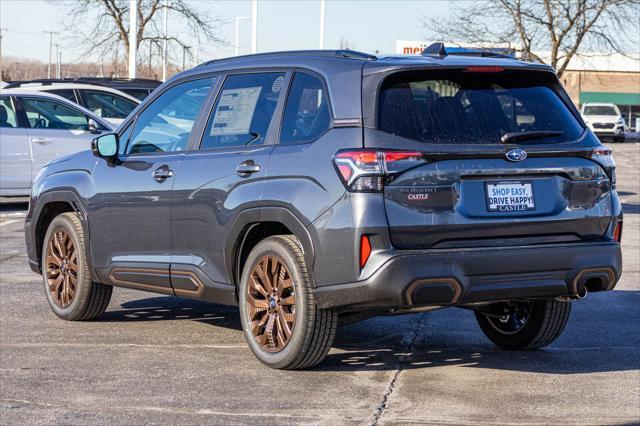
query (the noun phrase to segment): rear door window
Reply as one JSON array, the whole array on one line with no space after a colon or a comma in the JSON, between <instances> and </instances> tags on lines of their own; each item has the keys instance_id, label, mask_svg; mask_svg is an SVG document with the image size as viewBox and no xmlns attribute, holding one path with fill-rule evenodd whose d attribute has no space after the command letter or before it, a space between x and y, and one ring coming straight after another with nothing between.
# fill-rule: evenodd
<instances>
[{"instance_id":1,"label":"rear door window","mask_svg":"<svg viewBox=\"0 0 640 426\"><path fill-rule=\"evenodd\" d=\"M257 73L234 75L227 77L221 90L212 114L207 125L200 148L202 149L230 147L264 143L273 116L278 102L284 81L285 73L276 72Z\"/></svg>"},{"instance_id":2,"label":"rear door window","mask_svg":"<svg viewBox=\"0 0 640 426\"><path fill-rule=\"evenodd\" d=\"M535 140L541 143L563 142L578 139L583 132L583 128L558 95L554 76L541 72L528 72L504 70L497 72L470 72L463 70L427 71L399 73L388 78L384 82L379 95L378 122L379 130L409 139L427 143L498 144L502 136L508 133L535 132L558 132L557 135Z\"/></svg>"},{"instance_id":3,"label":"rear door window","mask_svg":"<svg viewBox=\"0 0 640 426\"><path fill-rule=\"evenodd\" d=\"M12 104L10 97L0 97L0 127L9 128L13 128L18 127L16 117L15 111Z\"/></svg>"},{"instance_id":4,"label":"rear door window","mask_svg":"<svg viewBox=\"0 0 640 426\"><path fill-rule=\"evenodd\" d=\"M73 89L54 89L47 92L52 93L65 98L69 100L74 103L77 103L76 97Z\"/></svg>"},{"instance_id":5,"label":"rear door window","mask_svg":"<svg viewBox=\"0 0 640 426\"><path fill-rule=\"evenodd\" d=\"M128 116L129 114L137 105L136 103L128 99L106 92L87 90L82 90L80 93L83 99L84 106L102 118L109 118L122 119Z\"/></svg>"},{"instance_id":6,"label":"rear door window","mask_svg":"<svg viewBox=\"0 0 640 426\"><path fill-rule=\"evenodd\" d=\"M280 144L289 144L309 142L323 134L330 126L330 115L329 104L326 91L322 82L319 78L306 73L297 72L294 77L288 97L283 118L280 139Z\"/></svg>"}]
</instances>

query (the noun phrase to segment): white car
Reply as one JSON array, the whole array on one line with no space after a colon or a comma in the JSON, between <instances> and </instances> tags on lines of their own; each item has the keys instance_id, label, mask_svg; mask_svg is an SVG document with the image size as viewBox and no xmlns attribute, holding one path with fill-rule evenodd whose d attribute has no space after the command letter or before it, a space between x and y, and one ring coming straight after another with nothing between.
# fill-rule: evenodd
<instances>
[{"instance_id":1,"label":"white car","mask_svg":"<svg viewBox=\"0 0 640 426\"><path fill-rule=\"evenodd\" d=\"M115 89L99 85L50 80L46 81L24 82L11 83L5 88L17 88L42 92L54 93L67 99L90 110L96 115L117 126L138 106L141 100Z\"/></svg>"},{"instance_id":2,"label":"white car","mask_svg":"<svg viewBox=\"0 0 640 426\"><path fill-rule=\"evenodd\" d=\"M114 126L86 109L54 94L18 89L0 89L0 197L28 196L33 179L41 168L49 161L58 157L79 151L90 149L92 139L102 133L114 130Z\"/></svg>"},{"instance_id":3,"label":"white car","mask_svg":"<svg viewBox=\"0 0 640 426\"><path fill-rule=\"evenodd\" d=\"M615 142L623 142L625 137L624 135L625 121L620 111L616 105L611 103L586 103L582 105L581 114L587 125L599 138L604 139L606 138L611 139Z\"/></svg>"}]
</instances>

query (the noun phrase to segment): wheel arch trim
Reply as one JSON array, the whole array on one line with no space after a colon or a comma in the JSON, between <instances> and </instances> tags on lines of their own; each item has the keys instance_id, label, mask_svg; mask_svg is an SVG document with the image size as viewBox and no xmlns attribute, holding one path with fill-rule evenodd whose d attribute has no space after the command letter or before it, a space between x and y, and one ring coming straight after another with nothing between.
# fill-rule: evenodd
<instances>
[{"instance_id":1,"label":"wheel arch trim","mask_svg":"<svg viewBox=\"0 0 640 426\"><path fill-rule=\"evenodd\" d=\"M225 247L225 265L228 279L231 284L238 286L240 277L239 263L239 257L250 231L260 224L270 222L278 223L286 227L300 241L307 266L310 281L313 287L315 287L312 271L313 271L314 254L313 243L310 235L303 223L295 214L288 209L283 207L261 207L246 210L240 213L236 218L231 228Z\"/></svg>"},{"instance_id":2,"label":"wheel arch trim","mask_svg":"<svg viewBox=\"0 0 640 426\"><path fill-rule=\"evenodd\" d=\"M31 263L35 262L37 264L38 272L42 274L41 267L41 248L38 244L39 237L44 238L44 233L42 236L38 235L38 226L42 217L43 210L49 205L56 203L65 203L69 204L74 212L79 214L82 227L85 234L85 250L88 255L87 259L92 276L94 276L91 259L88 241L89 241L89 228L87 222L87 213L86 208L82 202L80 196L74 191L70 189L51 189L39 195L33 209L31 216L29 237L33 252L34 259L30 259ZM46 228L42 231L46 234Z\"/></svg>"}]
</instances>

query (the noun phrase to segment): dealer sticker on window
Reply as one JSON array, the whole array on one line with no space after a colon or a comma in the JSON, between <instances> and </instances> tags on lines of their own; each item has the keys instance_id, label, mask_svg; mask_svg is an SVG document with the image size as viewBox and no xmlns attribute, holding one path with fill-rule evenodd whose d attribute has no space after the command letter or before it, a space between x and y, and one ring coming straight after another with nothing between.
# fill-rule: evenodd
<instances>
[{"instance_id":1,"label":"dealer sticker on window","mask_svg":"<svg viewBox=\"0 0 640 426\"><path fill-rule=\"evenodd\" d=\"M510 181L506 182L486 183L486 190L487 206L489 211L502 212L527 211L535 209L535 204L531 182L516 182Z\"/></svg>"}]
</instances>

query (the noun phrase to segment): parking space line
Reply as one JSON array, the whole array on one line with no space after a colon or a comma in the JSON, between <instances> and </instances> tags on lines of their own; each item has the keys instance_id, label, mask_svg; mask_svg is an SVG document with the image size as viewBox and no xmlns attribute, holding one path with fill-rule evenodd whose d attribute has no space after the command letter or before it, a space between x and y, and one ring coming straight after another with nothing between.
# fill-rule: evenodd
<instances>
[{"instance_id":1,"label":"parking space line","mask_svg":"<svg viewBox=\"0 0 640 426\"><path fill-rule=\"evenodd\" d=\"M331 416L325 416L317 414L311 414L307 415L301 414L270 413L260 412L231 412L199 408L192 409L194 410L167 407L151 406L119 406L109 405L107 411L143 411L178 414L209 415L236 417L280 418L287 419L307 419L312 418L323 419L334 418ZM95 405L83 405L56 403L18 399L2 398L0 401L11 403L17 403L54 408L62 408L78 410L105 411L105 405L93 406Z\"/></svg>"},{"instance_id":2,"label":"parking space line","mask_svg":"<svg viewBox=\"0 0 640 426\"><path fill-rule=\"evenodd\" d=\"M2 227L15 223L21 222L21 220L11 220L0 224L0 227Z\"/></svg>"}]
</instances>

